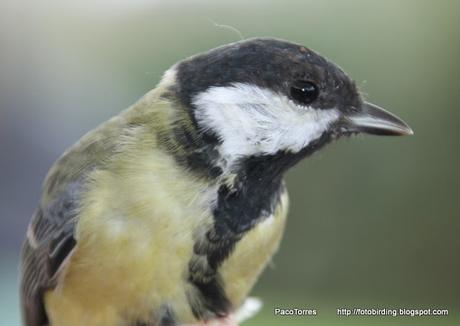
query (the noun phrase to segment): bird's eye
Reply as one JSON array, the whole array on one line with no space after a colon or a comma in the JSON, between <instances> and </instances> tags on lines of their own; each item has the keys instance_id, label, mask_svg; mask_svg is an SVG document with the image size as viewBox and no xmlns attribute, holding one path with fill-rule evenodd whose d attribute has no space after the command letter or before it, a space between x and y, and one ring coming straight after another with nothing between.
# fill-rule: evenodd
<instances>
[{"instance_id":1,"label":"bird's eye","mask_svg":"<svg viewBox=\"0 0 460 326\"><path fill-rule=\"evenodd\" d=\"M309 104L316 100L319 94L319 90L317 86L311 82L307 81L298 81L292 85L290 91L292 98L298 102L302 104Z\"/></svg>"}]
</instances>

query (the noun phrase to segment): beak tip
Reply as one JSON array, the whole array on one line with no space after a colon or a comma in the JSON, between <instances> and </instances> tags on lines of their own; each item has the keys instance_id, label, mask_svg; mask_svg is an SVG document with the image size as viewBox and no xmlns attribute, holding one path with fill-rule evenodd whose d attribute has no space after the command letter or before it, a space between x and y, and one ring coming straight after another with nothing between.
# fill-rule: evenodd
<instances>
[{"instance_id":1,"label":"beak tip","mask_svg":"<svg viewBox=\"0 0 460 326\"><path fill-rule=\"evenodd\" d=\"M412 136L414 134L414 130L410 127L409 126L407 123L402 120L400 120L401 124L401 136Z\"/></svg>"},{"instance_id":2,"label":"beak tip","mask_svg":"<svg viewBox=\"0 0 460 326\"><path fill-rule=\"evenodd\" d=\"M398 135L405 136L410 136L414 135L414 133L413 129L406 124L405 123L404 127L399 130Z\"/></svg>"},{"instance_id":3,"label":"beak tip","mask_svg":"<svg viewBox=\"0 0 460 326\"><path fill-rule=\"evenodd\" d=\"M361 113L356 116L351 116L350 119L352 122L353 126L361 132L377 135L407 136L414 135L414 132L408 124L395 115L375 105L368 102L365 102Z\"/></svg>"}]
</instances>

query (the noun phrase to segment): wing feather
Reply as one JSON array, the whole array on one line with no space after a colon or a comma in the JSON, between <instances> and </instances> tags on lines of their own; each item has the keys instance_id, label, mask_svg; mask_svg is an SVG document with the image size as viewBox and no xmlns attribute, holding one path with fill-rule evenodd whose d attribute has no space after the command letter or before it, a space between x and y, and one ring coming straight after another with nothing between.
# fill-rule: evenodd
<instances>
[{"instance_id":1,"label":"wing feather","mask_svg":"<svg viewBox=\"0 0 460 326\"><path fill-rule=\"evenodd\" d=\"M44 292L56 286L57 279L64 263L71 253L76 244L74 234L75 228L76 208L78 201L79 185L73 182L46 208L40 207L34 215L30 223L27 237L22 247L21 266L21 299L23 319L26 326L43 326L48 324L43 299Z\"/></svg>"}]
</instances>

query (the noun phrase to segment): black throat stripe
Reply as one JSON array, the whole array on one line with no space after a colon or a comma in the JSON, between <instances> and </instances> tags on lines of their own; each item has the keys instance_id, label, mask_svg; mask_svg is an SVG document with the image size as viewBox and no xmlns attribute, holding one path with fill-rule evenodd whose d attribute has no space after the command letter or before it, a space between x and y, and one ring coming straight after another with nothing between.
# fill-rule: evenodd
<instances>
[{"instance_id":1,"label":"black throat stripe","mask_svg":"<svg viewBox=\"0 0 460 326\"><path fill-rule=\"evenodd\" d=\"M194 287L196 291L188 294L190 306L196 318L202 320L208 320L216 317L225 316L232 308L232 304L228 299L225 293L225 287L219 274L219 267L229 256L237 243L249 230L269 216L273 214L285 189L282 179L283 173L290 167L300 160L316 151L330 141L329 135L325 134L298 153L290 153L282 152L272 155L248 157L240 162L237 175L232 189L225 185L221 185L218 191L218 198L216 207L213 212L214 224L203 236L197 238L194 247L194 254L189 263L189 275L188 280Z\"/></svg>"},{"instance_id":2,"label":"black throat stripe","mask_svg":"<svg viewBox=\"0 0 460 326\"><path fill-rule=\"evenodd\" d=\"M232 308L232 304L228 299L225 293L225 287L219 273L219 267L229 256L237 243L247 232L261 221L273 214L280 199L281 193L285 191L280 174L271 178L264 178L262 183L257 172L250 170L254 168L252 161L247 161L241 168L241 172L235 180L235 188L231 189L225 185L221 185L218 191L217 205L213 212L214 224L201 238L197 239L194 248L194 255L189 264L189 281L196 289L189 301L193 312L197 319L206 320L227 315Z\"/></svg>"},{"instance_id":3,"label":"black throat stripe","mask_svg":"<svg viewBox=\"0 0 460 326\"><path fill-rule=\"evenodd\" d=\"M233 171L236 175L232 186L223 183L218 187L217 204L213 211L214 223L207 231L201 230L195 237L194 253L189 263L188 280L191 286L191 290L187 290L187 297L194 316L199 320L208 320L218 317L226 316L233 307L225 292L225 286L219 273L219 268L232 252L240 239L257 224L273 214L280 200L281 195L285 189L282 181L283 173L303 158L309 155L327 143L332 138L325 132L321 137L299 152L295 153L281 151L271 155L252 156L243 158L236 165ZM193 117L193 107L182 104L183 112L178 111L179 117L173 123L172 127L163 133L157 135L159 142L168 153L172 155L180 166L207 180L212 184L219 183L223 172L217 163L221 159L218 149L222 142L210 131L204 132L200 131ZM172 87L164 97L174 101L177 90Z\"/></svg>"}]
</instances>

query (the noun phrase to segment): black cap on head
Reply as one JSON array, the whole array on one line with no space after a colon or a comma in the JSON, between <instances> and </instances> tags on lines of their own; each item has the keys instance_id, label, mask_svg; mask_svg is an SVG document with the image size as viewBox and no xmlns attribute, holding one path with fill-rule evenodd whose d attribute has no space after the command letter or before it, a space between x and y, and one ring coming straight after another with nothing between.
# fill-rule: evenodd
<instances>
[{"instance_id":1,"label":"black cap on head","mask_svg":"<svg viewBox=\"0 0 460 326\"><path fill-rule=\"evenodd\" d=\"M301 45L281 40L269 38L255 38L222 46L182 61L178 66L177 77L180 98L188 106L192 106L193 96L214 86L227 86L233 83L247 83L271 90L277 93L283 94L299 104L307 104L314 109L325 109L336 108L342 111L351 110L360 106L362 102L354 82L338 67L313 51ZM306 95L306 101L302 101L302 94Z\"/></svg>"}]
</instances>

